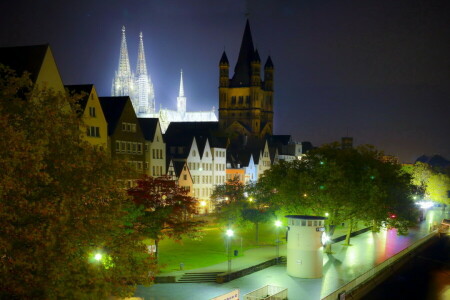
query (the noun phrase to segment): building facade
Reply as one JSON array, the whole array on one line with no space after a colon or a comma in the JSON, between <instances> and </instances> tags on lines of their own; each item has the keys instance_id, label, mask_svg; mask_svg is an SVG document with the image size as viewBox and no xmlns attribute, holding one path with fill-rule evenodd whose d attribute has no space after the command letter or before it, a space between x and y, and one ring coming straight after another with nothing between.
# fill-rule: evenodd
<instances>
[{"instance_id":1,"label":"building facade","mask_svg":"<svg viewBox=\"0 0 450 300\"><path fill-rule=\"evenodd\" d=\"M219 63L219 121L221 128L232 133L262 138L266 135L271 135L273 131L273 116L274 112L273 105L273 80L274 66L269 55L264 66L264 81L261 77L261 62L258 50L254 48L250 27L248 19L245 28L237 63L235 67L233 77L229 78L229 70L230 66L226 53L223 53Z\"/></svg>"},{"instance_id":2,"label":"building facade","mask_svg":"<svg viewBox=\"0 0 450 300\"><path fill-rule=\"evenodd\" d=\"M135 183L133 182L144 174L145 161L145 153L144 151L145 139L138 120L135 113L133 106L129 97L100 97L100 102L103 112L108 123L108 142L112 157L117 157L127 162L131 171L124 179L129 188Z\"/></svg>"},{"instance_id":3,"label":"building facade","mask_svg":"<svg viewBox=\"0 0 450 300\"><path fill-rule=\"evenodd\" d=\"M94 85L92 84L87 84L85 85L67 85L66 88L70 93L82 95L78 102L80 111L78 112L83 119L85 126L82 130L86 133L82 138L92 145L107 149L108 145L107 123Z\"/></svg>"},{"instance_id":4,"label":"building facade","mask_svg":"<svg viewBox=\"0 0 450 300\"><path fill-rule=\"evenodd\" d=\"M145 157L144 173L149 176L156 177L166 175L166 145L164 141L159 121L157 118L138 118L139 123L145 139L145 143L144 147Z\"/></svg>"}]
</instances>

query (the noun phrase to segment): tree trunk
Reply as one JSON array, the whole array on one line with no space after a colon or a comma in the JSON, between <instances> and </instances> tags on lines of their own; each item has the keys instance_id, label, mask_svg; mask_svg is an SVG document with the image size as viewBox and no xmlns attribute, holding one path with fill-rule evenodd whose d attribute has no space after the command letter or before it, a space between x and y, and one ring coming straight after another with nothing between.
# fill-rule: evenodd
<instances>
[{"instance_id":1,"label":"tree trunk","mask_svg":"<svg viewBox=\"0 0 450 300\"><path fill-rule=\"evenodd\" d=\"M155 239L155 259L156 263L158 261L159 251L159 239Z\"/></svg>"},{"instance_id":2,"label":"tree trunk","mask_svg":"<svg viewBox=\"0 0 450 300\"><path fill-rule=\"evenodd\" d=\"M352 219L350 219L347 232L346 237L344 244L345 245L350 246L350 240L353 227L354 223L354 220Z\"/></svg>"},{"instance_id":3,"label":"tree trunk","mask_svg":"<svg viewBox=\"0 0 450 300\"><path fill-rule=\"evenodd\" d=\"M372 226L371 231L374 233L379 232L379 228L380 229L375 220L372 221Z\"/></svg>"},{"instance_id":4,"label":"tree trunk","mask_svg":"<svg viewBox=\"0 0 450 300\"><path fill-rule=\"evenodd\" d=\"M332 246L331 241L327 242L327 243L325 247L325 253L330 254L332 254L332 249L331 244Z\"/></svg>"},{"instance_id":5,"label":"tree trunk","mask_svg":"<svg viewBox=\"0 0 450 300\"><path fill-rule=\"evenodd\" d=\"M256 245L258 245L259 241L259 222L255 222L255 237Z\"/></svg>"}]
</instances>

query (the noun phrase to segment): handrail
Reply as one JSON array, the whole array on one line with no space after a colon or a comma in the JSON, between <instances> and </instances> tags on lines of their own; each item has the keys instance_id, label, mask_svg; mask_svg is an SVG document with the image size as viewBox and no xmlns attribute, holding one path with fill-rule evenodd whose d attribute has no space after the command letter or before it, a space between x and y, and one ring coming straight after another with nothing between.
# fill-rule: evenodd
<instances>
[{"instance_id":1,"label":"handrail","mask_svg":"<svg viewBox=\"0 0 450 300\"><path fill-rule=\"evenodd\" d=\"M345 291L347 293L352 291L359 286L375 276L380 272L394 263L400 259L408 253L421 245L436 235L436 230L426 236L420 239L415 243L407 247L371 269L354 279L349 282L323 298L321 300L333 300L337 299L338 295Z\"/></svg>"}]
</instances>

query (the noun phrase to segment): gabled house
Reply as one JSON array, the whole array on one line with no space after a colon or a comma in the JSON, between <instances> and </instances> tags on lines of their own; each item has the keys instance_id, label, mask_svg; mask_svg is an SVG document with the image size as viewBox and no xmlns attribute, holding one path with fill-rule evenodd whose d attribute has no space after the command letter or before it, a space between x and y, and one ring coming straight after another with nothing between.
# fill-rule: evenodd
<instances>
[{"instance_id":1,"label":"gabled house","mask_svg":"<svg viewBox=\"0 0 450 300\"><path fill-rule=\"evenodd\" d=\"M146 175L154 177L161 176L166 174L166 145L164 141L160 123L158 118L138 118L139 123L145 139L145 144L144 148L145 156L145 161L144 170Z\"/></svg>"},{"instance_id":2,"label":"gabled house","mask_svg":"<svg viewBox=\"0 0 450 300\"><path fill-rule=\"evenodd\" d=\"M193 196L193 182L191 174L188 166L186 162L180 161L170 161L167 173L167 176L171 179L177 181L179 187L183 188L187 191L189 196Z\"/></svg>"},{"instance_id":3,"label":"gabled house","mask_svg":"<svg viewBox=\"0 0 450 300\"><path fill-rule=\"evenodd\" d=\"M218 129L218 122L178 122L170 124L164 136L167 144L167 159L169 160L186 162L193 179L193 187L194 197L198 198L203 205L203 212L207 213L213 209L210 199L212 193L215 185L222 184L226 181L226 140L214 136L214 131Z\"/></svg>"},{"instance_id":4,"label":"gabled house","mask_svg":"<svg viewBox=\"0 0 450 300\"><path fill-rule=\"evenodd\" d=\"M89 143L95 146L98 146L104 149L107 149L108 142L107 123L95 88L93 84L87 84L83 85L65 85L70 94L78 94L82 95L78 102L79 106L79 114L83 119L85 126L82 130L84 133L83 138Z\"/></svg>"},{"instance_id":5,"label":"gabled house","mask_svg":"<svg viewBox=\"0 0 450 300\"><path fill-rule=\"evenodd\" d=\"M144 173L145 157L144 149L145 141L144 136L130 99L128 96L121 96L119 97L100 97L100 103L104 114L108 124L108 148L110 149L112 157L117 157L126 161L134 172L127 177L129 178L124 178L128 186L132 186L134 180L140 177Z\"/></svg>"},{"instance_id":6,"label":"gabled house","mask_svg":"<svg viewBox=\"0 0 450 300\"><path fill-rule=\"evenodd\" d=\"M66 93L65 92L64 86L50 47L47 43L43 45L8 47L0 48L0 64L7 66L13 70L15 70L17 75L20 76L25 72L30 73L30 78L33 84L34 88L47 88L52 89L56 92Z\"/></svg>"}]
</instances>

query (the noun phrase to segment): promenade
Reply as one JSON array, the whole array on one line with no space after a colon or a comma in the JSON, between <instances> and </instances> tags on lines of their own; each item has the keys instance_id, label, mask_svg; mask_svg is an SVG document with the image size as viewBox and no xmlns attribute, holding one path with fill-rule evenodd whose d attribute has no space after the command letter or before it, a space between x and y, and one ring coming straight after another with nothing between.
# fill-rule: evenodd
<instances>
[{"instance_id":1,"label":"promenade","mask_svg":"<svg viewBox=\"0 0 450 300\"><path fill-rule=\"evenodd\" d=\"M382 231L378 233L367 232L352 238L351 242L352 246L343 246L341 241L332 245L333 254L324 254L324 262L323 277L319 279L305 279L295 278L286 274L286 265L276 265L224 284L210 283L183 283L155 284L149 287L139 286L135 294L136 297L141 297L147 300L166 300L189 299L206 300L236 289L240 290L241 296L266 285L272 285L287 288L289 299L321 299L355 278L429 234L430 228L434 222L438 223L444 218L450 218L449 212L444 213L439 209L428 211L426 219L418 227L410 229L408 236L398 236L396 230ZM264 247L247 250L244 256L232 259L232 270L239 270L274 258L276 251L275 247ZM180 276L185 272L226 272L228 264L225 262L207 267L188 271L180 271L161 274L168 275ZM280 256L286 256L286 245L281 245L280 250Z\"/></svg>"}]
</instances>

